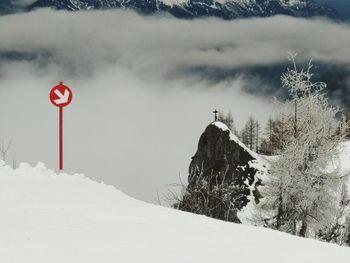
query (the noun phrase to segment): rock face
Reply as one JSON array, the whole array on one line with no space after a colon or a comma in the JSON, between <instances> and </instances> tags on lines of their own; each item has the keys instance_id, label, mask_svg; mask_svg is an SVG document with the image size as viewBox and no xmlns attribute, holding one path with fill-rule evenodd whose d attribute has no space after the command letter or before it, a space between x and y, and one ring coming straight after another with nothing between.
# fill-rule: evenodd
<instances>
[{"instance_id":1,"label":"rock face","mask_svg":"<svg viewBox=\"0 0 350 263\"><path fill-rule=\"evenodd\" d=\"M165 12L179 18L217 17L225 19L230 19L250 17L267 17L275 15L288 15L298 17L302 17L325 16L331 18L338 18L337 12L333 9L317 3L312 0L38 0L28 7L29 10L42 7L50 7L58 9L73 10L109 9L112 8L131 9L143 14L153 14L159 12Z\"/></svg>"},{"instance_id":2,"label":"rock face","mask_svg":"<svg viewBox=\"0 0 350 263\"><path fill-rule=\"evenodd\" d=\"M198 145L198 149L196 153L193 157L189 168L188 187L179 208L186 211L202 214L227 221L240 222L242 219L236 214L245 209L250 202L258 203L260 197L258 187L261 183L259 177L264 171L266 166L258 154L251 151L230 131L226 125L220 122L214 122L209 125L201 136Z\"/></svg>"}]
</instances>

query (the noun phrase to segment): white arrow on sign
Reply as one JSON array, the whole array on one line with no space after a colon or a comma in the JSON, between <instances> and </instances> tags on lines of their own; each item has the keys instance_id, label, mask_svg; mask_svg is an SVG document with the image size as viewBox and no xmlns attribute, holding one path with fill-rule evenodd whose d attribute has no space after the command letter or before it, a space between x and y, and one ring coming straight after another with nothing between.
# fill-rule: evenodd
<instances>
[{"instance_id":1,"label":"white arrow on sign","mask_svg":"<svg viewBox=\"0 0 350 263\"><path fill-rule=\"evenodd\" d=\"M63 104L68 102L70 94L69 90L65 89L64 94L62 94L57 88L54 92L58 97L60 99L55 100L55 103L58 105Z\"/></svg>"}]
</instances>

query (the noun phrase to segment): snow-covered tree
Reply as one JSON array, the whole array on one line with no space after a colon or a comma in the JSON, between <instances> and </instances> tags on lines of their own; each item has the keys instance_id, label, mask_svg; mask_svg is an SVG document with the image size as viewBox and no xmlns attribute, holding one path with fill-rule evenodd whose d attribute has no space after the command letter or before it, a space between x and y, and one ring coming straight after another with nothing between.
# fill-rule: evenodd
<instances>
[{"instance_id":1,"label":"snow-covered tree","mask_svg":"<svg viewBox=\"0 0 350 263\"><path fill-rule=\"evenodd\" d=\"M344 182L342 190L340 194L340 198L339 209L335 215L336 219L333 226L324 228L319 231L317 237L321 240L338 244L344 246L350 246L350 205L349 194L347 188L347 184L348 183Z\"/></svg>"},{"instance_id":2,"label":"snow-covered tree","mask_svg":"<svg viewBox=\"0 0 350 263\"><path fill-rule=\"evenodd\" d=\"M294 118L281 118L279 117L275 119L270 118L267 123L266 128L264 133L265 137L262 141L261 139L260 151L262 154L271 155L278 155L284 150L289 139L294 133Z\"/></svg>"},{"instance_id":3,"label":"snow-covered tree","mask_svg":"<svg viewBox=\"0 0 350 263\"><path fill-rule=\"evenodd\" d=\"M266 127L264 133L264 137L261 141L260 146L260 153L267 155L273 155L274 153L273 147L274 131L274 120L270 117L266 125Z\"/></svg>"},{"instance_id":4,"label":"snow-covered tree","mask_svg":"<svg viewBox=\"0 0 350 263\"><path fill-rule=\"evenodd\" d=\"M344 118L339 118L340 112L338 107L331 106L323 92L326 87L325 83L312 81L313 74L311 73L312 67L311 60L307 70L299 69L296 64L294 54L290 58L293 64L293 68L289 69L282 76L282 86L288 90L291 97L289 101L282 103L279 119L283 124L283 129L286 133L284 149L272 164L270 168L270 179L263 190L265 199L262 203L263 208L269 208L275 211L275 219L274 224L276 228L294 234L302 236L314 236L317 231L334 223L336 211L339 207L339 198L336 193L341 193L342 181L337 170L332 168L332 161L336 158L339 144L344 140L349 125Z\"/></svg>"}]
</instances>

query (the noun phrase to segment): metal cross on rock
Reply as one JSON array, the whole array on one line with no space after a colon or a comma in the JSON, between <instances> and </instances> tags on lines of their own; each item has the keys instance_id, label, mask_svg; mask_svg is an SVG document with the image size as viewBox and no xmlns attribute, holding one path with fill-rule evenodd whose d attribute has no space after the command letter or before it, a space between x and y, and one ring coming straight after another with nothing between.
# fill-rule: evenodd
<instances>
[{"instance_id":1,"label":"metal cross on rock","mask_svg":"<svg viewBox=\"0 0 350 263\"><path fill-rule=\"evenodd\" d=\"M218 119L218 113L219 113L216 109L213 111L215 118L214 116L216 122Z\"/></svg>"}]
</instances>

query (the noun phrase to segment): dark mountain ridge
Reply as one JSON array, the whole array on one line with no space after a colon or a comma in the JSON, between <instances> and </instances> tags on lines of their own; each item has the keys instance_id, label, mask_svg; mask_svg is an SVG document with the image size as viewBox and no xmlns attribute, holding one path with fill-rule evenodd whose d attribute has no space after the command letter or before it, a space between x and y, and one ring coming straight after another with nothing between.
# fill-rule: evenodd
<instances>
[{"instance_id":1,"label":"dark mountain ridge","mask_svg":"<svg viewBox=\"0 0 350 263\"><path fill-rule=\"evenodd\" d=\"M38 0L27 6L16 6L11 0L5 0L0 3L0 14L8 13L21 10L26 11L47 7L60 10L68 10L72 11L102 9L130 9L142 14L148 15L158 13L168 13L177 18L188 18L186 19L205 17L217 17L228 20L239 18L258 17L268 17L276 15L287 15L297 17L309 17L322 16L337 20L339 16L335 10L326 5L320 4L312 0Z\"/></svg>"},{"instance_id":2,"label":"dark mountain ridge","mask_svg":"<svg viewBox=\"0 0 350 263\"><path fill-rule=\"evenodd\" d=\"M41 7L51 7L56 9L75 10L105 9L116 8L134 10L142 14L153 14L159 12L166 12L178 18L218 17L225 19L230 19L252 17L266 17L276 15L288 15L298 17L302 17L325 16L331 18L339 18L336 11L324 5L320 5L313 1L301 0L230 0L226 1L220 0L162 0L94 0L64 0L60 1L56 0L38 0L27 8L30 10Z\"/></svg>"}]
</instances>

